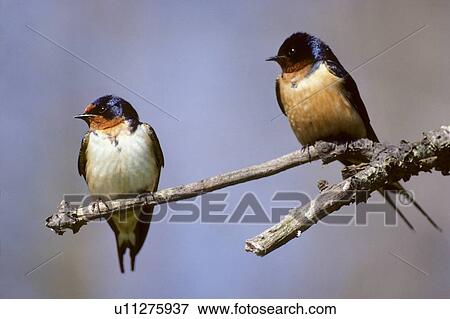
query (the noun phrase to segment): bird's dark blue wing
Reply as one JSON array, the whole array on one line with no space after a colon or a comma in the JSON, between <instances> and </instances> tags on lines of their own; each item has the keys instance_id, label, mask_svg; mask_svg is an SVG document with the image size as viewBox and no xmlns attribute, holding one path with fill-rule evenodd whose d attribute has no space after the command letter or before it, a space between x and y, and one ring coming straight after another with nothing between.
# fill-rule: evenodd
<instances>
[{"instance_id":1,"label":"bird's dark blue wing","mask_svg":"<svg viewBox=\"0 0 450 319\"><path fill-rule=\"evenodd\" d=\"M286 112L284 108L283 104L281 100L280 86L279 82L279 78L277 78L276 81L276 98L279 106L283 114L286 115Z\"/></svg>"},{"instance_id":2,"label":"bird's dark blue wing","mask_svg":"<svg viewBox=\"0 0 450 319\"><path fill-rule=\"evenodd\" d=\"M86 132L82 139L78 158L78 171L81 177L82 175L86 181L86 166L87 158L86 153L89 140L89 132Z\"/></svg>"},{"instance_id":3,"label":"bird's dark blue wing","mask_svg":"<svg viewBox=\"0 0 450 319\"><path fill-rule=\"evenodd\" d=\"M154 130L149 124L145 123L141 123L145 128L147 132L148 135L153 143L152 144L152 150L154 154L156 157L157 163L159 167L164 167L164 158L160 143L155 131Z\"/></svg>"},{"instance_id":4,"label":"bird's dark blue wing","mask_svg":"<svg viewBox=\"0 0 450 319\"><path fill-rule=\"evenodd\" d=\"M367 138L373 141L377 142L379 141L370 123L370 119L363 101L362 100L355 82L351 76L344 68L340 63L336 61L327 60L323 62L327 68L329 72L338 77L343 79L343 87L345 94L349 101L356 110L362 119L365 125L367 133Z\"/></svg>"}]
</instances>

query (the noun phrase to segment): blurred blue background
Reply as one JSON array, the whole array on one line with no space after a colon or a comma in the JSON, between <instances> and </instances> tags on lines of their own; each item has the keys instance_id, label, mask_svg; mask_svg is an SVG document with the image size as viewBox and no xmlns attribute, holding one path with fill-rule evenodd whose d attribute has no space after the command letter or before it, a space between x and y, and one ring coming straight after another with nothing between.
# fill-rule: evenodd
<instances>
[{"instance_id":1,"label":"blurred blue background","mask_svg":"<svg viewBox=\"0 0 450 319\"><path fill-rule=\"evenodd\" d=\"M137 258L137 272L122 275L119 271L113 233L105 223L94 223L82 228L79 234L58 236L44 227L44 219L54 212L64 194L85 193L87 189L76 168L80 140L87 127L73 118L89 102L110 92L131 101L144 121L156 128L166 159L159 188L178 185L271 159L296 150L299 146L284 116L273 120L280 112L275 100L274 80L279 72L277 65L263 61L275 53L284 39L295 31L306 31L319 36L330 45L345 67L350 70L370 60L353 74L379 137L384 141L418 140L423 132L447 123L450 116L449 59L450 3L446 1L200 1L18 1L0 0L1 185L0 206L0 297L104 298L129 297L158 298L236 297L245 298L341 298L419 298L450 297L449 179L437 174L422 174L405 184L445 230L439 234L413 208L405 211L418 230L413 234L401 221L397 227L384 227L382 215L371 215L368 227L353 226L337 227L320 224L266 257L260 258L244 251L244 241L269 227L263 224L176 224L165 221L152 225L147 241ZM340 180L340 165L313 163L271 177L228 188L227 213L231 212L244 192L253 191L268 211L274 191L287 190L317 194L316 180L323 179L333 182ZM423 25L427 27L381 55L377 55ZM178 119L168 116L137 95L145 97ZM423 270L428 276L392 255L397 255ZM354 206L342 209L340 213L352 214ZM56 255L50 262L30 273L37 266ZM371 201L381 201L380 196L374 195Z\"/></svg>"}]
</instances>

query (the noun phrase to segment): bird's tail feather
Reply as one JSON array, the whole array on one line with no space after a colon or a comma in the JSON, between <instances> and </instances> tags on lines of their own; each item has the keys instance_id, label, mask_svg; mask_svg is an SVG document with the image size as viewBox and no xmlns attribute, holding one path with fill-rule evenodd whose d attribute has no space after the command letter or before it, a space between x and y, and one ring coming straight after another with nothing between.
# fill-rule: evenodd
<instances>
[{"instance_id":1,"label":"bird's tail feather","mask_svg":"<svg viewBox=\"0 0 450 319\"><path fill-rule=\"evenodd\" d=\"M123 243L119 243L118 236L116 236L116 240L117 252L119 260L119 264L121 272L122 273L124 273L124 266L123 261L125 252L127 247L128 247L127 245Z\"/></svg>"},{"instance_id":2,"label":"bird's tail feather","mask_svg":"<svg viewBox=\"0 0 450 319\"><path fill-rule=\"evenodd\" d=\"M387 201L396 211L399 215L405 222L412 231L414 228L410 222L409 222L405 216L396 205L394 200L389 196L392 194L396 194L400 192L411 202L414 204L414 205L427 220L431 223L433 227L439 231L443 231L442 230L431 217L412 197L398 181L394 183L390 184L382 189L378 190L381 194Z\"/></svg>"},{"instance_id":3,"label":"bird's tail feather","mask_svg":"<svg viewBox=\"0 0 450 319\"><path fill-rule=\"evenodd\" d=\"M436 223L425 211L412 197L399 182L394 182L383 188L378 190L380 193L386 200L395 210L403 221L407 224L410 229L414 231L414 228L402 212L396 205L395 201L389 195L395 195L400 192L406 196L408 200L414 204L414 205L421 213L438 231L443 231ZM378 139L375 134L372 128L369 126L369 137L374 141L378 142ZM346 166L350 165L355 164L354 162L347 160L339 160Z\"/></svg>"},{"instance_id":4,"label":"bird's tail feather","mask_svg":"<svg viewBox=\"0 0 450 319\"><path fill-rule=\"evenodd\" d=\"M125 273L124 264L124 256L128 247L130 257L131 267L131 271L134 271L135 267L135 260L145 241L148 232L152 217L153 210L153 206L147 205L141 209L138 219L133 212L127 213L127 217L126 221L119 221L120 216L112 216L108 221L108 222L115 234L118 258L121 272Z\"/></svg>"},{"instance_id":5,"label":"bird's tail feather","mask_svg":"<svg viewBox=\"0 0 450 319\"><path fill-rule=\"evenodd\" d=\"M379 192L386 200L389 204L393 207L400 217L407 225L412 231L416 231L415 230L413 226L402 212L396 205L395 201L390 197L390 194L393 192L390 192L380 189Z\"/></svg>"}]
</instances>

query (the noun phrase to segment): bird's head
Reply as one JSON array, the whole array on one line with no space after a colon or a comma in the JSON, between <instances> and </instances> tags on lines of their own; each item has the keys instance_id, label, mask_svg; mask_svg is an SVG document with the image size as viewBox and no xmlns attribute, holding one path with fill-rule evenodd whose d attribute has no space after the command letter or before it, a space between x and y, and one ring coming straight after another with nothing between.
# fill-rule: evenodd
<instances>
[{"instance_id":1,"label":"bird's head","mask_svg":"<svg viewBox=\"0 0 450 319\"><path fill-rule=\"evenodd\" d=\"M279 49L277 55L269 58L265 61L273 61L277 62L285 73L289 73L298 71L311 64L327 56L327 54L332 53L328 46L318 38L307 33L299 32L293 34L285 40Z\"/></svg>"},{"instance_id":2,"label":"bird's head","mask_svg":"<svg viewBox=\"0 0 450 319\"><path fill-rule=\"evenodd\" d=\"M74 117L83 120L89 125L90 130L100 130L110 128L127 121L138 122L139 118L137 113L130 103L119 97L111 95L106 95L87 105L83 113Z\"/></svg>"}]
</instances>

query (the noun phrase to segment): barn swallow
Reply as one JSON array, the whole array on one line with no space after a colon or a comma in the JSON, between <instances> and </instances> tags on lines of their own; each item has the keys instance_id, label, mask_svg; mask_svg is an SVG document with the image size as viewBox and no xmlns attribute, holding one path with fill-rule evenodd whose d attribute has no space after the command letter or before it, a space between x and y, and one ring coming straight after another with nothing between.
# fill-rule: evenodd
<instances>
[{"instance_id":1,"label":"barn swallow","mask_svg":"<svg viewBox=\"0 0 450 319\"><path fill-rule=\"evenodd\" d=\"M74 117L86 121L89 127L82 140L78 160L78 170L80 175L84 177L91 194L105 195L112 199L128 194L154 193L158 187L161 169L164 165L164 157L156 133L149 124L140 122L138 114L130 103L119 97L111 95L106 95L87 105L83 113ZM113 215L109 218L108 222L115 234L120 270L124 272L123 260L126 249L129 249L132 271L134 270L136 256L144 244L149 228L154 206L144 205L139 213L128 211L123 215Z\"/></svg>"},{"instance_id":2,"label":"barn swallow","mask_svg":"<svg viewBox=\"0 0 450 319\"><path fill-rule=\"evenodd\" d=\"M267 59L267 61L276 61L280 66L283 72L276 78L276 97L282 113L287 116L292 129L299 142L304 146L310 145L319 140L348 142L356 139L367 138L375 142L380 142L371 126L368 113L362 100L356 84L350 74L346 71L328 45L315 36L300 32L293 34L285 40L279 49L277 55ZM379 191L394 208L410 228L415 229L396 206L389 193L394 194L401 191L408 194L399 183L393 183ZM436 229L441 230L417 202L413 201L414 205L429 221ZM356 164L342 161L344 165Z\"/></svg>"}]
</instances>

